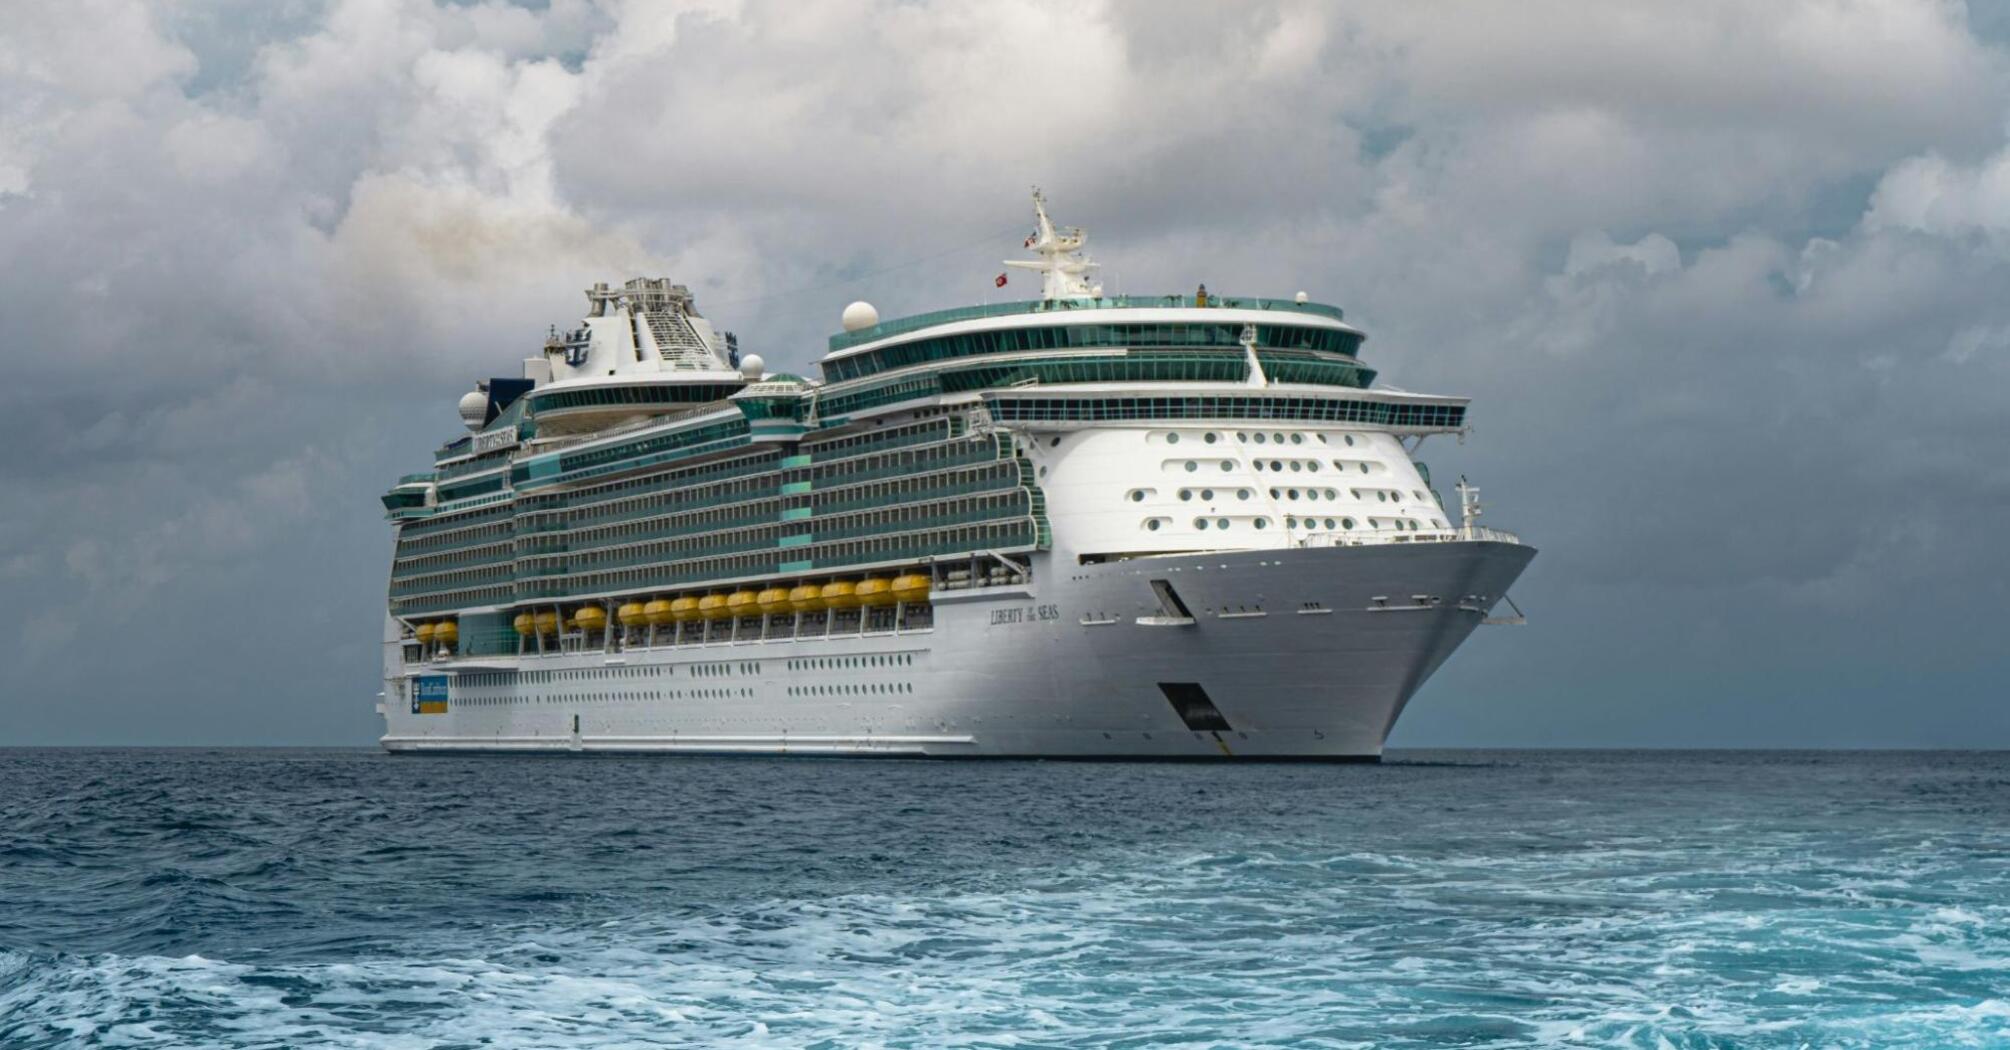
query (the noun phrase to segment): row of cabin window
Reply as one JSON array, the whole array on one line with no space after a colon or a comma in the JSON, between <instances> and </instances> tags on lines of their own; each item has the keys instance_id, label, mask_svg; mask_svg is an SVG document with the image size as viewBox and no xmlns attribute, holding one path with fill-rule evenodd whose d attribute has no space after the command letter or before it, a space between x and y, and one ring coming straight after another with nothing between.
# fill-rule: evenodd
<instances>
[{"instance_id":1,"label":"row of cabin window","mask_svg":"<svg viewBox=\"0 0 2010 1050\"><path fill-rule=\"evenodd\" d=\"M958 519L986 520L1012 513L1030 513L1027 497L1017 487L997 495L918 502L846 513L813 522L749 524L726 534L714 532L695 537L639 542L604 548L526 556L519 561L520 574L589 571L595 566L629 564L639 559L687 560L695 554L729 553L775 545L782 536L808 526L819 536L838 538L871 533L909 531L916 527L950 523ZM730 539L720 543L720 535L730 535Z\"/></svg>"},{"instance_id":2,"label":"row of cabin window","mask_svg":"<svg viewBox=\"0 0 2010 1050\"><path fill-rule=\"evenodd\" d=\"M815 483L842 484L846 478L882 473L889 470L911 473L997 458L1004 447L1000 436L992 435L981 438L877 453L816 465L809 470L807 479Z\"/></svg>"},{"instance_id":3,"label":"row of cabin window","mask_svg":"<svg viewBox=\"0 0 2010 1050\"><path fill-rule=\"evenodd\" d=\"M456 538L443 536L447 533L457 533L463 529L498 523L506 531L513 513L511 504L499 503L493 506L436 517L404 525L400 530L401 545L409 542L415 550L429 543L454 543Z\"/></svg>"},{"instance_id":4,"label":"row of cabin window","mask_svg":"<svg viewBox=\"0 0 2010 1050\"><path fill-rule=\"evenodd\" d=\"M1336 398L1307 398L1214 396L1189 398L1133 397L1066 399L1001 395L988 399L993 418L1001 422L1078 422L1248 418L1355 423L1392 426L1455 427L1463 424L1465 405L1404 405Z\"/></svg>"},{"instance_id":5,"label":"row of cabin window","mask_svg":"<svg viewBox=\"0 0 2010 1050\"><path fill-rule=\"evenodd\" d=\"M416 557L399 556L394 559L393 577L407 576L450 567L470 567L467 562L485 562L496 557L514 557L514 538L504 538L476 546L456 549L440 553Z\"/></svg>"},{"instance_id":6,"label":"row of cabin window","mask_svg":"<svg viewBox=\"0 0 2010 1050\"><path fill-rule=\"evenodd\" d=\"M410 538L401 531L397 549L398 556L413 556L423 553L433 553L466 546L476 546L509 538L513 533L513 527L508 518Z\"/></svg>"},{"instance_id":7,"label":"row of cabin window","mask_svg":"<svg viewBox=\"0 0 2010 1050\"><path fill-rule=\"evenodd\" d=\"M1243 326L1231 323L1185 324L1073 324L1010 328L917 339L822 363L826 380L833 383L920 364L982 355L1091 347L1131 348L1208 346L1226 349L1238 348ZM1300 349L1352 356L1363 338L1358 333L1297 325L1256 325L1257 347Z\"/></svg>"},{"instance_id":8,"label":"row of cabin window","mask_svg":"<svg viewBox=\"0 0 2010 1050\"><path fill-rule=\"evenodd\" d=\"M675 430L638 439L577 452L560 454L557 471L562 474L628 459L746 436L748 429L744 417L725 419L699 428Z\"/></svg>"},{"instance_id":9,"label":"row of cabin window","mask_svg":"<svg viewBox=\"0 0 2010 1050\"><path fill-rule=\"evenodd\" d=\"M925 421L838 437L828 437L806 440L801 447L802 452L811 456L813 462L847 457L894 447L947 440L951 437L949 421L942 419L931 419Z\"/></svg>"},{"instance_id":10,"label":"row of cabin window","mask_svg":"<svg viewBox=\"0 0 2010 1050\"><path fill-rule=\"evenodd\" d=\"M1037 529L1029 518L973 526L927 530L910 534L823 543L763 553L716 557L644 568L587 574L518 584L519 598L529 601L565 595L674 586L679 587L702 586L708 582L780 573L782 564L809 563L807 568L795 571L820 571L920 556L960 554L1028 546L1037 541Z\"/></svg>"}]
</instances>

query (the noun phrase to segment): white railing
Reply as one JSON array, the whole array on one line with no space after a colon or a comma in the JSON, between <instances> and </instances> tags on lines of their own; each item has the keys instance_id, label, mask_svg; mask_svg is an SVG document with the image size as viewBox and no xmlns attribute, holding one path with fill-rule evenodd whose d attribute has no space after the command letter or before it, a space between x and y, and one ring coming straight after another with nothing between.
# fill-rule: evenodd
<instances>
[{"instance_id":1,"label":"white railing","mask_svg":"<svg viewBox=\"0 0 2010 1050\"><path fill-rule=\"evenodd\" d=\"M1468 526L1463 528L1412 531L1389 529L1379 529L1313 533L1293 541L1293 546L1303 548L1322 548L1407 543L1486 542L1520 543L1519 537L1514 533L1482 526Z\"/></svg>"}]
</instances>

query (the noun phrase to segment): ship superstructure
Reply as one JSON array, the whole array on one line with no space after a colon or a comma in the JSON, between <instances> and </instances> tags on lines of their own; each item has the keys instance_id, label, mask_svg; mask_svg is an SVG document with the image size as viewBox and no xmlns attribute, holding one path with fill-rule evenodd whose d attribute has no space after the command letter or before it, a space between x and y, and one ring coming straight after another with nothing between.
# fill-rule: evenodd
<instances>
[{"instance_id":1,"label":"ship superstructure","mask_svg":"<svg viewBox=\"0 0 2010 1050\"><path fill-rule=\"evenodd\" d=\"M945 756L1374 758L1406 701L1497 604L1535 552L1512 535L1478 526L1473 491L1460 483L1460 513L1449 514L1416 453L1428 436L1464 432L1468 399L1380 389L1340 308L1309 301L1208 295L1108 296L1095 281L1081 229L1054 227L1037 192L1031 258L1007 263L1039 274L1043 297L883 320L864 302L847 307L816 378L771 372L703 317L687 288L648 278L590 288L584 322L552 334L516 377L488 380L459 403L469 432L438 450L433 471L404 477L383 499L397 533L384 638L384 747L394 751L546 749Z\"/></svg>"}]
</instances>

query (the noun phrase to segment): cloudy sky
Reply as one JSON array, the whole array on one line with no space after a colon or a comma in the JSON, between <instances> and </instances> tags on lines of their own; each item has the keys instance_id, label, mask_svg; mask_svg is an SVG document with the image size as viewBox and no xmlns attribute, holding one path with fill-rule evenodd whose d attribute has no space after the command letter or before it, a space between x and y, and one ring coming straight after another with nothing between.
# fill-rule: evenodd
<instances>
[{"instance_id":1,"label":"cloudy sky","mask_svg":"<svg viewBox=\"0 0 2010 1050\"><path fill-rule=\"evenodd\" d=\"M2010 16L1931 0L1457 4L930 2L483 2L8 3L0 34L0 472L0 743L369 743L389 534L375 496L459 430L453 402L478 376L509 374L551 323L576 319L590 281L670 274L774 367L810 370L845 301L868 297L887 315L979 301L1026 226L1026 187L1044 185L1059 219L1087 225L1112 290L1309 294L1346 307L1388 382L1476 397L1470 440L1433 439L1422 451L1442 482L1469 473L1486 491L1489 523L1518 530L1544 551L1514 594L1533 622L1479 634L1405 715L1394 745L2010 746L2010 81Z\"/></svg>"}]
</instances>

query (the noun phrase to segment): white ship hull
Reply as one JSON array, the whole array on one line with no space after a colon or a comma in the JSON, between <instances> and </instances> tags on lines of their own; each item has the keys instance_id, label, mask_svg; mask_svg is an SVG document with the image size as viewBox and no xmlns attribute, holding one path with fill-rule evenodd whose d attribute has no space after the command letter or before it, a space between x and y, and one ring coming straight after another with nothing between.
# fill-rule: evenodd
<instances>
[{"instance_id":1,"label":"white ship hull","mask_svg":"<svg viewBox=\"0 0 2010 1050\"><path fill-rule=\"evenodd\" d=\"M1536 552L1518 543L1458 540L1174 555L1078 566L1036 554L1028 586L938 593L929 629L807 638L689 644L410 665L400 660L395 629L387 640L386 749L395 752L517 751L806 754L925 757L1375 760L1404 705L1492 608ZM416 681L447 675L447 699L419 712Z\"/></svg>"}]
</instances>

